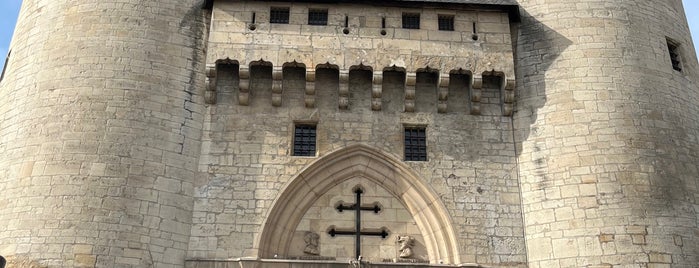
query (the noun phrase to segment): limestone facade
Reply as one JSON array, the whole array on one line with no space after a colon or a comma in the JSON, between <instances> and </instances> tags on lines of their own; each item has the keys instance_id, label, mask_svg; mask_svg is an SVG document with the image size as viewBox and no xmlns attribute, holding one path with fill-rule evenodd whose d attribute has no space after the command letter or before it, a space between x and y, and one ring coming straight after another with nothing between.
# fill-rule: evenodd
<instances>
[{"instance_id":1,"label":"limestone facade","mask_svg":"<svg viewBox=\"0 0 699 268\"><path fill-rule=\"evenodd\" d=\"M25 0L12 44L12 53L0 85L0 251L11 267L573 267L695 267L699 260L699 95L697 63L680 0L593 0L576 2L541 0L371 1L149 1L91 1L71 4L63 1ZM418 127L426 131L426 162L405 159L405 130ZM309 156L295 156L295 128L302 125L315 127L315 148ZM361 236L361 261L356 261L354 235L333 233L353 231L357 224L364 231L386 234ZM308 25L309 13L327 11L327 25ZM419 15L420 29L403 29L402 20L404 15ZM288 10L288 23L271 23L272 10ZM361 189L361 222L349 207L356 200L357 189ZM453 18L454 31L439 30L439 18ZM400 235L413 237L409 255L398 241Z\"/></svg>"}]
</instances>

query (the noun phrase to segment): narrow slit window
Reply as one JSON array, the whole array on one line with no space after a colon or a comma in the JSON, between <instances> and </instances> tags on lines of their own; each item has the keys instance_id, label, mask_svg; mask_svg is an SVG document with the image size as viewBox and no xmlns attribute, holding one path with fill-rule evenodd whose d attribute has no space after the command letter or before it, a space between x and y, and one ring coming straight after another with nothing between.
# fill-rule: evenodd
<instances>
[{"instance_id":1,"label":"narrow slit window","mask_svg":"<svg viewBox=\"0 0 699 268\"><path fill-rule=\"evenodd\" d=\"M420 14L418 13L403 13L402 16L402 28L409 29L420 29Z\"/></svg>"},{"instance_id":2,"label":"narrow slit window","mask_svg":"<svg viewBox=\"0 0 699 268\"><path fill-rule=\"evenodd\" d=\"M439 15L438 18L438 29L442 31L454 31L454 16L450 15Z\"/></svg>"},{"instance_id":3,"label":"narrow slit window","mask_svg":"<svg viewBox=\"0 0 699 268\"><path fill-rule=\"evenodd\" d=\"M426 127L405 127L404 132L404 155L406 161L427 161L426 140Z\"/></svg>"},{"instance_id":4,"label":"narrow slit window","mask_svg":"<svg viewBox=\"0 0 699 268\"><path fill-rule=\"evenodd\" d=\"M308 15L308 24L311 25L327 25L328 19L328 11L323 9L310 9Z\"/></svg>"},{"instance_id":5,"label":"narrow slit window","mask_svg":"<svg viewBox=\"0 0 699 268\"><path fill-rule=\"evenodd\" d=\"M288 7L272 7L270 10L270 23L283 24L288 24L289 22L289 18L290 12Z\"/></svg>"},{"instance_id":6,"label":"narrow slit window","mask_svg":"<svg viewBox=\"0 0 699 268\"><path fill-rule=\"evenodd\" d=\"M679 45L678 43L669 39L667 39L667 44L670 57L672 66L673 69L680 72L682 71L682 65L680 52Z\"/></svg>"},{"instance_id":7,"label":"narrow slit window","mask_svg":"<svg viewBox=\"0 0 699 268\"><path fill-rule=\"evenodd\" d=\"M295 126L294 137L293 156L315 156L316 152L316 125L306 124L299 124Z\"/></svg>"}]
</instances>

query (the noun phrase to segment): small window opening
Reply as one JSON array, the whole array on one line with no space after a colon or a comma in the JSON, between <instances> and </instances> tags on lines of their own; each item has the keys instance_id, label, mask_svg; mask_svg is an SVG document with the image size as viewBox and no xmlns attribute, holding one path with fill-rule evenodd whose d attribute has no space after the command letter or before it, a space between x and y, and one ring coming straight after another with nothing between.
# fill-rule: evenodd
<instances>
[{"instance_id":1,"label":"small window opening","mask_svg":"<svg viewBox=\"0 0 699 268\"><path fill-rule=\"evenodd\" d=\"M294 137L293 156L315 156L316 152L316 125L308 124L296 124L294 132Z\"/></svg>"},{"instance_id":2,"label":"small window opening","mask_svg":"<svg viewBox=\"0 0 699 268\"><path fill-rule=\"evenodd\" d=\"M386 18L384 17L382 17L381 22L381 28L386 28Z\"/></svg>"},{"instance_id":3,"label":"small window opening","mask_svg":"<svg viewBox=\"0 0 699 268\"><path fill-rule=\"evenodd\" d=\"M290 12L288 7L272 7L270 10L270 23L283 24L288 24L289 22L289 16Z\"/></svg>"},{"instance_id":4,"label":"small window opening","mask_svg":"<svg viewBox=\"0 0 699 268\"><path fill-rule=\"evenodd\" d=\"M254 11L252 14L252 22L253 24L256 23L256 14Z\"/></svg>"},{"instance_id":5,"label":"small window opening","mask_svg":"<svg viewBox=\"0 0 699 268\"><path fill-rule=\"evenodd\" d=\"M345 16L345 21L344 26L345 28L349 27L349 17L347 16Z\"/></svg>"},{"instance_id":6,"label":"small window opening","mask_svg":"<svg viewBox=\"0 0 699 268\"><path fill-rule=\"evenodd\" d=\"M679 47L680 47L678 43L672 40L668 39L667 40L667 44L670 57L672 66L674 70L681 72L682 70L682 65L680 52Z\"/></svg>"},{"instance_id":7,"label":"small window opening","mask_svg":"<svg viewBox=\"0 0 699 268\"><path fill-rule=\"evenodd\" d=\"M406 161L427 161L426 140L426 127L405 127L404 132L404 155Z\"/></svg>"},{"instance_id":8,"label":"small window opening","mask_svg":"<svg viewBox=\"0 0 699 268\"><path fill-rule=\"evenodd\" d=\"M420 14L418 13L403 13L402 18L402 28L409 29L420 29Z\"/></svg>"},{"instance_id":9,"label":"small window opening","mask_svg":"<svg viewBox=\"0 0 699 268\"><path fill-rule=\"evenodd\" d=\"M450 15L439 15L438 18L438 29L442 31L454 31L454 16Z\"/></svg>"},{"instance_id":10,"label":"small window opening","mask_svg":"<svg viewBox=\"0 0 699 268\"><path fill-rule=\"evenodd\" d=\"M308 15L308 24L311 25L327 25L328 19L328 11L324 9L310 9Z\"/></svg>"}]
</instances>

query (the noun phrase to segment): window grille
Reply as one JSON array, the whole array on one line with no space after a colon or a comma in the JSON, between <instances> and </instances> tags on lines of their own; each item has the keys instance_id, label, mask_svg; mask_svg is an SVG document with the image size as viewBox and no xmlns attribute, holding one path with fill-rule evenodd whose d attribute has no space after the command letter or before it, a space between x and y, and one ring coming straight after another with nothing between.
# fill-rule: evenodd
<instances>
[{"instance_id":1,"label":"window grille","mask_svg":"<svg viewBox=\"0 0 699 268\"><path fill-rule=\"evenodd\" d=\"M426 129L423 127L406 127L404 131L404 153L406 161L427 161L426 142Z\"/></svg>"},{"instance_id":2,"label":"window grille","mask_svg":"<svg viewBox=\"0 0 699 268\"><path fill-rule=\"evenodd\" d=\"M328 19L328 11L326 10L314 9L310 9L308 15L308 24L311 25L327 25Z\"/></svg>"},{"instance_id":3,"label":"window grille","mask_svg":"<svg viewBox=\"0 0 699 268\"><path fill-rule=\"evenodd\" d=\"M314 125L302 124L304 125L296 125L294 133L294 139L293 156L315 156L316 152L316 126Z\"/></svg>"},{"instance_id":4,"label":"window grille","mask_svg":"<svg viewBox=\"0 0 699 268\"><path fill-rule=\"evenodd\" d=\"M403 13L402 18L402 27L406 29L420 29L420 14L416 13Z\"/></svg>"},{"instance_id":5,"label":"window grille","mask_svg":"<svg viewBox=\"0 0 699 268\"><path fill-rule=\"evenodd\" d=\"M289 22L289 16L290 12L288 7L272 7L270 11L270 23L283 24L288 24Z\"/></svg>"},{"instance_id":6,"label":"window grille","mask_svg":"<svg viewBox=\"0 0 699 268\"><path fill-rule=\"evenodd\" d=\"M438 29L442 31L454 31L454 16L448 15L439 15L438 18Z\"/></svg>"}]
</instances>

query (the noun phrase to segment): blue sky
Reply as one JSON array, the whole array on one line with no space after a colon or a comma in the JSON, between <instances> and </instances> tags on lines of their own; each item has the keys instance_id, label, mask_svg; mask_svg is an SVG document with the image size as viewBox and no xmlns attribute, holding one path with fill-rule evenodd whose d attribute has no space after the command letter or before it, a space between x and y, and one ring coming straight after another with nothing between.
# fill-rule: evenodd
<instances>
[{"instance_id":1,"label":"blue sky","mask_svg":"<svg viewBox=\"0 0 699 268\"><path fill-rule=\"evenodd\" d=\"M0 0L0 60L1 58L0 64L2 64L7 54L18 12L21 4L21 0ZM689 23L694 41L695 46L699 46L699 0L683 0Z\"/></svg>"}]
</instances>

